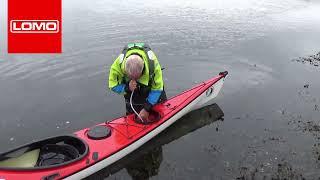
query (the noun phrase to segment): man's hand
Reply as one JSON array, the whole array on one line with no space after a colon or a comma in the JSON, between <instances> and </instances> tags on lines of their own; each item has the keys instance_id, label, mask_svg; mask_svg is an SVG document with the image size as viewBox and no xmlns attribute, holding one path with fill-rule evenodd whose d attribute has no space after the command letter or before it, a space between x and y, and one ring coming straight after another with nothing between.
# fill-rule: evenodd
<instances>
[{"instance_id":1,"label":"man's hand","mask_svg":"<svg viewBox=\"0 0 320 180\"><path fill-rule=\"evenodd\" d=\"M132 93L137 87L137 82L134 80L130 80L129 84L129 88Z\"/></svg>"},{"instance_id":2,"label":"man's hand","mask_svg":"<svg viewBox=\"0 0 320 180\"><path fill-rule=\"evenodd\" d=\"M141 118L145 121L146 120L148 120L149 114L149 112L144 109L142 109L139 114Z\"/></svg>"}]
</instances>

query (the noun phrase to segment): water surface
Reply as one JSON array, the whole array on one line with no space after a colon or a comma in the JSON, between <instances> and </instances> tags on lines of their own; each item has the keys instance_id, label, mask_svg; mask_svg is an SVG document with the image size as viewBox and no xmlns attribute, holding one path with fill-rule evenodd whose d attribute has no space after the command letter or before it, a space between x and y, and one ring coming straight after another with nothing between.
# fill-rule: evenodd
<instances>
[{"instance_id":1,"label":"water surface","mask_svg":"<svg viewBox=\"0 0 320 180\"><path fill-rule=\"evenodd\" d=\"M223 89L215 102L223 109L225 121L219 123L219 127L209 125L172 142L162 146L162 162L152 179L193 179L199 177L203 179L271 179L298 178L315 179L320 178L319 163L319 104L320 98L319 67L293 60L318 54L320 45L320 4L316 1L288 0L281 1L271 0L254 1L220 0L212 2L208 0L188 1L183 0L171 1L107 1L99 0L91 2L80 0L63 1L63 53L55 55L17 55L4 53L6 49L6 2L0 2L1 11L0 28L0 107L1 121L0 152L31 141L74 131L120 116L124 113L123 99L107 90L108 69L125 44L132 41L143 41L149 43L157 54L164 69L164 77L168 95L172 96L224 70L230 71ZM108 178L113 179L125 179L131 177L124 167Z\"/></svg>"}]
</instances>

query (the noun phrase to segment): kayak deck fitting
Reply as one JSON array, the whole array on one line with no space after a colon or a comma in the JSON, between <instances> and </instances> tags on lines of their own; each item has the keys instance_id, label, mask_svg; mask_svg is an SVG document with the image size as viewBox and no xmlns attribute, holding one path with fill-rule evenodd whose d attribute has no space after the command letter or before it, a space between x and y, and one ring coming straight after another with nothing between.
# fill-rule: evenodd
<instances>
[{"instance_id":1,"label":"kayak deck fitting","mask_svg":"<svg viewBox=\"0 0 320 180\"><path fill-rule=\"evenodd\" d=\"M138 148L168 127L184 115L193 110L198 109L208 104L211 100L217 96L223 85L224 79L229 72L221 72L219 75L199 84L198 85L175 96L162 103L158 104L154 107L150 117L157 121L150 124L140 124L135 121L136 116L132 114L99 124L91 128L86 128L76 132L72 135L68 136L61 136L50 138L23 146L19 148L0 154L0 179L79 179L84 178L104 168L117 161Z\"/></svg>"}]
</instances>

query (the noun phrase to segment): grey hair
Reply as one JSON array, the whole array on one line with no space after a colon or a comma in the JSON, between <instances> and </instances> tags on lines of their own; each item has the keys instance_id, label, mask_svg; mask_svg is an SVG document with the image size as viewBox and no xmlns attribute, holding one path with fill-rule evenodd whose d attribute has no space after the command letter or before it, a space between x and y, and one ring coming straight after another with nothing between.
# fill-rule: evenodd
<instances>
[{"instance_id":1,"label":"grey hair","mask_svg":"<svg viewBox=\"0 0 320 180\"><path fill-rule=\"evenodd\" d=\"M144 66L144 62L142 58L140 56L136 55L130 55L127 59L126 61L125 68L127 74L130 78L134 78L136 79L140 77L142 73Z\"/></svg>"}]
</instances>

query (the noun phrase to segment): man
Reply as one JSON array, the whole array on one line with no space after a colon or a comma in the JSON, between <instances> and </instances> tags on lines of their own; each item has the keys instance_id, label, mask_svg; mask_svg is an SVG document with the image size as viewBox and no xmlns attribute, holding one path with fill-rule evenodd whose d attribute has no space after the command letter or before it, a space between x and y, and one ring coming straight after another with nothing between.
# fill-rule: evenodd
<instances>
[{"instance_id":1,"label":"man","mask_svg":"<svg viewBox=\"0 0 320 180\"><path fill-rule=\"evenodd\" d=\"M124 94L126 105L126 113L129 114L134 112L130 105L130 97L132 92L134 93L132 98L133 104L134 109L138 112L143 121L148 122L149 114L155 104L162 101L166 100L166 94L164 90L164 85L162 77L162 72L161 67L155 54L151 50L149 46L143 43L129 43L122 51L122 52L112 65L110 69L109 78L109 88L113 91L119 94Z\"/></svg>"}]
</instances>

